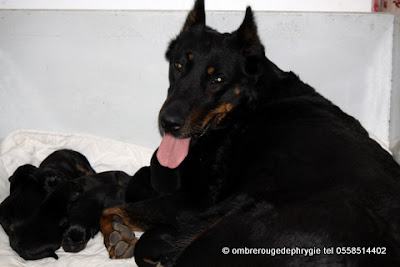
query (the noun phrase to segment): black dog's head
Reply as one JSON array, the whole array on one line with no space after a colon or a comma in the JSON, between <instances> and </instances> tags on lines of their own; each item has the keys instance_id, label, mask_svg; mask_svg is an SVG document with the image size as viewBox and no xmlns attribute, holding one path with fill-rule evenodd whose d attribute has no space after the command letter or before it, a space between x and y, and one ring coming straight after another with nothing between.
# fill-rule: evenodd
<instances>
[{"instance_id":1,"label":"black dog's head","mask_svg":"<svg viewBox=\"0 0 400 267\"><path fill-rule=\"evenodd\" d=\"M30 164L26 164L21 166L16 169L12 176L9 177L10 187L10 193L12 193L17 188L26 183L27 180L33 179L32 177L33 173L38 169L36 167Z\"/></svg>"},{"instance_id":2,"label":"black dog's head","mask_svg":"<svg viewBox=\"0 0 400 267\"><path fill-rule=\"evenodd\" d=\"M62 173L66 177L70 179L79 178L77 177L92 175L96 173L85 156L77 151L66 149L62 149L54 152L44 159L38 168L43 168L52 169L56 170Z\"/></svg>"},{"instance_id":3,"label":"black dog's head","mask_svg":"<svg viewBox=\"0 0 400 267\"><path fill-rule=\"evenodd\" d=\"M86 247L88 241L96 235L99 229L98 229L97 225L91 227L85 224L81 225L79 223L73 224L72 224L68 226L66 230L64 231L63 236L62 246L65 252L78 252L82 250Z\"/></svg>"},{"instance_id":4,"label":"black dog's head","mask_svg":"<svg viewBox=\"0 0 400 267\"><path fill-rule=\"evenodd\" d=\"M197 0L193 9L189 14L179 35L170 44L166 53L166 57L170 64L169 71L170 86L166 100L160 111L159 118L159 126L163 139L158 151L157 157L161 165L172 168L177 167L184 159L188 151L190 142L223 123L225 119L240 103L251 100L255 90L250 86L256 84L262 72L262 64L265 59L264 48L259 39L251 8L247 8L245 17L240 27L232 33L220 33L205 25L204 0Z\"/></svg>"},{"instance_id":5,"label":"black dog's head","mask_svg":"<svg viewBox=\"0 0 400 267\"><path fill-rule=\"evenodd\" d=\"M107 190L106 188L97 188L91 192L87 192L73 204L68 213L68 216L62 220L61 227L63 230L63 235L62 246L65 252L78 252L82 250L86 247L88 241L96 235L100 228L99 223L99 219L102 213L104 200L96 197L97 196L104 196L104 194L91 194L96 191Z\"/></svg>"},{"instance_id":6,"label":"black dog's head","mask_svg":"<svg viewBox=\"0 0 400 267\"><path fill-rule=\"evenodd\" d=\"M18 168L9 179L10 185L10 194L0 205L0 223L5 231L8 235L25 222L25 219L33 214L36 209L45 197L47 193L43 187L41 182L37 179L36 173L38 169L34 165L26 164Z\"/></svg>"}]
</instances>

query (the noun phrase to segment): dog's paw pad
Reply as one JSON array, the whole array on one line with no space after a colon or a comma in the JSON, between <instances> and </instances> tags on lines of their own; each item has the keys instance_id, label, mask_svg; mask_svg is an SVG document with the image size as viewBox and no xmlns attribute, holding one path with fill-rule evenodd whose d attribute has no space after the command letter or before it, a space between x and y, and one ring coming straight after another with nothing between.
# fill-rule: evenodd
<instances>
[{"instance_id":1,"label":"dog's paw pad","mask_svg":"<svg viewBox=\"0 0 400 267\"><path fill-rule=\"evenodd\" d=\"M123 221L121 217L117 215L116 214L113 218L113 221L118 223L123 224Z\"/></svg>"},{"instance_id":2,"label":"dog's paw pad","mask_svg":"<svg viewBox=\"0 0 400 267\"><path fill-rule=\"evenodd\" d=\"M128 239L132 239L135 238L135 235L133 231L128 227L118 222L113 222L112 226L114 230L115 230L121 233L121 235Z\"/></svg>"},{"instance_id":3,"label":"dog's paw pad","mask_svg":"<svg viewBox=\"0 0 400 267\"><path fill-rule=\"evenodd\" d=\"M101 221L102 232L104 236L104 242L107 249L109 253L110 258L115 259L131 258L134 253L134 247L137 241L134 232L129 227L124 224L123 218L117 215L112 215L110 216L103 216Z\"/></svg>"},{"instance_id":4,"label":"dog's paw pad","mask_svg":"<svg viewBox=\"0 0 400 267\"><path fill-rule=\"evenodd\" d=\"M115 246L121 239L121 235L116 231L115 231L111 233L109 237L109 242L110 246Z\"/></svg>"},{"instance_id":5,"label":"dog's paw pad","mask_svg":"<svg viewBox=\"0 0 400 267\"><path fill-rule=\"evenodd\" d=\"M124 256L125 258L129 258L133 257L134 253L134 246L131 246L125 251Z\"/></svg>"},{"instance_id":6,"label":"dog's paw pad","mask_svg":"<svg viewBox=\"0 0 400 267\"><path fill-rule=\"evenodd\" d=\"M123 256L124 254L127 250L129 246L126 242L121 240L121 241L116 244L114 251L115 255L117 258Z\"/></svg>"}]
</instances>

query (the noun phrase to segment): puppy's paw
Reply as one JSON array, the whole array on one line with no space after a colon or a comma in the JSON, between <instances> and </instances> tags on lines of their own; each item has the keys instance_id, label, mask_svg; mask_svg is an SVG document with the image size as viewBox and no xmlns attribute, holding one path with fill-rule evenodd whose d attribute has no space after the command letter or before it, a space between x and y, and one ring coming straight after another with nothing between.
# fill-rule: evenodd
<instances>
[{"instance_id":1,"label":"puppy's paw","mask_svg":"<svg viewBox=\"0 0 400 267\"><path fill-rule=\"evenodd\" d=\"M104 238L104 243L109 253L110 258L114 259L118 259L131 258L134 252L134 248L137 241L134 232L130 227L129 220L124 212L121 208L106 209L100 221L101 228Z\"/></svg>"}]
</instances>

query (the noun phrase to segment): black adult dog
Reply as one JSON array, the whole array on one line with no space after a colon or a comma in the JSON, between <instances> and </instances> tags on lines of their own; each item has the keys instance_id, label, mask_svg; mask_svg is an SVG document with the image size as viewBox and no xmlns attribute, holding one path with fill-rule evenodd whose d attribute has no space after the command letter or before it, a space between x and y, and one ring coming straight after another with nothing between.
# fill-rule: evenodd
<instances>
[{"instance_id":1,"label":"black adult dog","mask_svg":"<svg viewBox=\"0 0 400 267\"><path fill-rule=\"evenodd\" d=\"M134 255L139 266L400 266L400 167L387 152L371 139L358 121L343 112L292 73L283 71L265 57L264 48L260 41L251 9L247 8L244 20L238 30L232 33L221 34L205 25L204 2L197 0L180 33L170 44L166 56L170 63L169 72L170 85L167 98L159 113L159 126L163 139L151 162L151 166L133 178L129 192L140 195L134 203L105 211L101 220L102 230L111 257L122 258L131 255L123 250L135 244ZM143 236L137 241L126 236L118 230L122 223L133 230L145 230ZM115 232L121 234L119 242L109 240ZM314 256L305 256L305 249L314 250Z\"/></svg>"}]
</instances>

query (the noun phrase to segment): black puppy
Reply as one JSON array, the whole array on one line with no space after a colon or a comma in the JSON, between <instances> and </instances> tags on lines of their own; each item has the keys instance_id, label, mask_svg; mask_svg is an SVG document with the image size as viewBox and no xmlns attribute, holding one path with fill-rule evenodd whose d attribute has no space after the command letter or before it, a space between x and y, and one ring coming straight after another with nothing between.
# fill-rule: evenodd
<instances>
[{"instance_id":1,"label":"black puppy","mask_svg":"<svg viewBox=\"0 0 400 267\"><path fill-rule=\"evenodd\" d=\"M85 156L78 152L73 150L65 149L61 149L63 150L58 150L54 152L47 157L42 162L39 166L39 168L48 168L60 171L62 173L66 176L70 178L75 178L83 176L88 176L96 173Z\"/></svg>"},{"instance_id":2,"label":"black puppy","mask_svg":"<svg viewBox=\"0 0 400 267\"><path fill-rule=\"evenodd\" d=\"M150 184L152 189L140 192L142 198L118 208L105 210L101 219L102 230L110 257L121 258L132 256L132 246L138 266L375 266L400 266L400 167L389 154L374 141L356 119L346 114L291 72L282 71L265 56L265 50L260 40L251 7L247 9L242 24L233 33L220 33L205 24L204 0L197 0L177 37L170 42L166 54L169 64L169 85L167 97L159 113L159 128L163 139L152 159L147 178L133 180L138 188L142 185L147 189ZM119 230L121 222L127 227L146 231L137 242ZM305 256L304 249L314 250L318 251L312 256Z\"/></svg>"},{"instance_id":3,"label":"black puppy","mask_svg":"<svg viewBox=\"0 0 400 267\"><path fill-rule=\"evenodd\" d=\"M32 217L27 219L22 225L14 230L10 235L10 245L21 257L27 260L34 260L48 257L59 258L54 252L61 246L62 236L62 229L60 226L61 221L67 214L67 206L77 198L81 189L79 185L71 181L64 181L59 184L47 197L41 204L38 209Z\"/></svg>"},{"instance_id":4,"label":"black puppy","mask_svg":"<svg viewBox=\"0 0 400 267\"><path fill-rule=\"evenodd\" d=\"M28 218L32 215L39 206L41 202L57 185L63 181L77 178L81 176L94 174L95 172L84 155L78 152L72 150L62 149L54 152L44 159L38 168L29 164L19 167L9 179L10 185L10 194L0 205L0 222L6 233L9 235L11 231L23 223Z\"/></svg>"},{"instance_id":5,"label":"black puppy","mask_svg":"<svg viewBox=\"0 0 400 267\"><path fill-rule=\"evenodd\" d=\"M64 233L62 243L63 249L67 252L78 252L84 249L88 241L96 235L100 229L99 220L103 210L109 208L124 204L126 187L132 177L121 171L110 171L86 177L79 178L77 182L82 186L83 191L77 201L71 206L66 219L62 224Z\"/></svg>"},{"instance_id":6,"label":"black puppy","mask_svg":"<svg viewBox=\"0 0 400 267\"><path fill-rule=\"evenodd\" d=\"M34 213L48 193L44 188L42 181L35 175L37 168L32 165L28 164L19 167L9 179L10 185L10 194L0 205L0 222L3 228L8 235L16 228L20 226L24 221Z\"/></svg>"}]
</instances>

